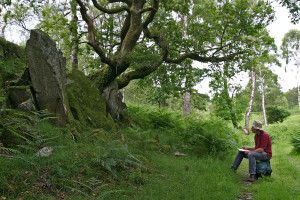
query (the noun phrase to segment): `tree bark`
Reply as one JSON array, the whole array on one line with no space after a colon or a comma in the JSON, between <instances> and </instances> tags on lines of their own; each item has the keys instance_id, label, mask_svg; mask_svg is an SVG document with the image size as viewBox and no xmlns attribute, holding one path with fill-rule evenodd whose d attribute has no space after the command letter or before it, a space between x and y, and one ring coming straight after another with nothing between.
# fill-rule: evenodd
<instances>
[{"instance_id":1,"label":"tree bark","mask_svg":"<svg viewBox=\"0 0 300 200\"><path fill-rule=\"evenodd\" d=\"M259 67L259 71L260 75L261 84L262 100L262 106L264 118L265 126L266 126L268 125L267 120L265 105L265 101L264 86L264 76L263 76L261 71L261 67Z\"/></svg>"},{"instance_id":2,"label":"tree bark","mask_svg":"<svg viewBox=\"0 0 300 200\"><path fill-rule=\"evenodd\" d=\"M72 20L71 21L71 34L72 46L71 61L71 65L73 69L78 69L78 51L79 47L78 30L78 25L77 27L78 22L78 18L76 13L77 11L77 4L75 0L73 0L71 3Z\"/></svg>"},{"instance_id":3,"label":"tree bark","mask_svg":"<svg viewBox=\"0 0 300 200\"><path fill-rule=\"evenodd\" d=\"M5 37L5 31L7 24L6 22L5 22L1 30L1 34L4 39Z\"/></svg>"},{"instance_id":4,"label":"tree bark","mask_svg":"<svg viewBox=\"0 0 300 200\"><path fill-rule=\"evenodd\" d=\"M191 88L190 83L191 82L189 74L190 71L188 65L187 73L185 87L185 94L183 110L183 116L185 117L189 117L190 111L190 102L191 96L190 92ZM183 18L184 28L184 38L187 39L188 37L187 33L188 19L187 15L186 14Z\"/></svg>"},{"instance_id":5,"label":"tree bark","mask_svg":"<svg viewBox=\"0 0 300 200\"><path fill-rule=\"evenodd\" d=\"M254 66L252 66L252 86L250 99L249 106L246 112L245 119L245 130L246 128L249 134L249 119L251 112L254 99L255 95L255 73Z\"/></svg>"},{"instance_id":6,"label":"tree bark","mask_svg":"<svg viewBox=\"0 0 300 200\"><path fill-rule=\"evenodd\" d=\"M222 79L223 77L224 90L225 96L225 100L228 106L231 118L232 123L234 127L234 128L238 128L237 119L237 117L233 109L232 101L232 97L231 99L229 94L228 87L228 81L226 73L227 75L228 73L228 65L226 62L224 65L223 75Z\"/></svg>"},{"instance_id":7,"label":"tree bark","mask_svg":"<svg viewBox=\"0 0 300 200\"><path fill-rule=\"evenodd\" d=\"M125 105L125 88L122 88L121 92L122 94L122 101Z\"/></svg>"},{"instance_id":8,"label":"tree bark","mask_svg":"<svg viewBox=\"0 0 300 200\"><path fill-rule=\"evenodd\" d=\"M300 63L298 63L300 62L296 63L297 70L296 77L297 82L298 94L298 99L299 113L300 111L300 85L298 79Z\"/></svg>"},{"instance_id":9,"label":"tree bark","mask_svg":"<svg viewBox=\"0 0 300 200\"><path fill-rule=\"evenodd\" d=\"M298 99L299 111L300 113L300 85L298 85Z\"/></svg>"},{"instance_id":10,"label":"tree bark","mask_svg":"<svg viewBox=\"0 0 300 200\"><path fill-rule=\"evenodd\" d=\"M184 107L183 116L185 117L189 117L190 111L190 102L191 96L189 91L186 91L185 94L184 102L184 106L182 107ZM188 89L187 87L186 89Z\"/></svg>"}]
</instances>

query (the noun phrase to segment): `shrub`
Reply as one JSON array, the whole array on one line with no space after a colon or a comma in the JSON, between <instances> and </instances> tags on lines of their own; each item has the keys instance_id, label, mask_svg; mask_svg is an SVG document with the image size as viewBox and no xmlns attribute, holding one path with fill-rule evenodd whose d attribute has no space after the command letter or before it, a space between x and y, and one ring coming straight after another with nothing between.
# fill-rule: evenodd
<instances>
[{"instance_id":1,"label":"shrub","mask_svg":"<svg viewBox=\"0 0 300 200\"><path fill-rule=\"evenodd\" d=\"M161 128L170 129L174 128L180 125L180 118L179 114L173 111L171 111L167 109L160 109L156 107L148 106L144 105L128 104L128 112L134 123L145 129L157 129Z\"/></svg>"},{"instance_id":2,"label":"shrub","mask_svg":"<svg viewBox=\"0 0 300 200\"><path fill-rule=\"evenodd\" d=\"M162 149L163 145L167 145L168 148L199 155L211 154L220 155L230 149L237 145L237 139L234 133L236 131L229 127L226 121L216 117L212 117L206 120L193 117L185 118L180 114L171 110L154 108L145 105L141 106L131 104L128 106L129 110L129 114L133 120L141 129L136 132L134 131L130 131L129 137L132 137L139 141L140 141L138 147L145 149ZM153 142L156 135L160 136L158 142Z\"/></svg>"},{"instance_id":3,"label":"shrub","mask_svg":"<svg viewBox=\"0 0 300 200\"><path fill-rule=\"evenodd\" d=\"M289 115L290 117L290 112L289 112L286 110L282 108L275 106L269 106L266 108L267 116L268 123L272 124L273 123L280 122L282 123Z\"/></svg>"},{"instance_id":4,"label":"shrub","mask_svg":"<svg viewBox=\"0 0 300 200\"><path fill-rule=\"evenodd\" d=\"M180 133L184 142L184 147L190 150L194 153L198 155L209 154L222 155L222 153L227 152L227 150L231 149L235 146L237 146L237 140L235 136L234 132L227 124L224 120L215 117L211 117L210 119L205 120L193 119L189 119L184 132Z\"/></svg>"},{"instance_id":5,"label":"shrub","mask_svg":"<svg viewBox=\"0 0 300 200\"><path fill-rule=\"evenodd\" d=\"M292 136L292 140L291 141L294 148L294 151L299 154L300 152L300 129L296 128L295 127L294 132Z\"/></svg>"}]
</instances>

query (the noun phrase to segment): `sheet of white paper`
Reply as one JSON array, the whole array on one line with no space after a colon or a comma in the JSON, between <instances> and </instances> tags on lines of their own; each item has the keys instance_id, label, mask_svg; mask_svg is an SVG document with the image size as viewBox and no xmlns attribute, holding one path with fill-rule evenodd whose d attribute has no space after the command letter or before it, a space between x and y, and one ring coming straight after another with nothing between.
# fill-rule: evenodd
<instances>
[{"instance_id":1,"label":"sheet of white paper","mask_svg":"<svg viewBox=\"0 0 300 200\"><path fill-rule=\"evenodd\" d=\"M239 151L244 151L242 152L246 151L250 151L248 150L237 148Z\"/></svg>"}]
</instances>

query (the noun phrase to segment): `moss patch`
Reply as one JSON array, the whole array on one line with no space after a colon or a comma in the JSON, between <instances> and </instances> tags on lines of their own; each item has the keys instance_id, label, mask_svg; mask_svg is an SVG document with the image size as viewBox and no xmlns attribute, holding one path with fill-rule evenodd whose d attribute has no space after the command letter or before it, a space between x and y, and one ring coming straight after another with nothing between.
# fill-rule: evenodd
<instances>
[{"instance_id":1,"label":"moss patch","mask_svg":"<svg viewBox=\"0 0 300 200\"><path fill-rule=\"evenodd\" d=\"M11 81L18 78L23 72L25 68L26 64L25 57L25 52L24 48L10 42L6 41L2 38L0 38L0 87L3 87L6 81Z\"/></svg>"},{"instance_id":2,"label":"moss patch","mask_svg":"<svg viewBox=\"0 0 300 200\"><path fill-rule=\"evenodd\" d=\"M0 109L6 108L7 106L7 101L8 101L7 97L2 97L1 94L1 90L0 92Z\"/></svg>"},{"instance_id":3,"label":"moss patch","mask_svg":"<svg viewBox=\"0 0 300 200\"><path fill-rule=\"evenodd\" d=\"M105 101L101 95L99 91L95 86L92 81L87 78L81 71L77 70L73 70L67 75L68 81L67 89L68 93L69 105L72 113L74 117L74 119L78 120L83 127L91 126L97 128L102 128L106 130L114 129L115 125L113 120L110 115L106 113L106 106Z\"/></svg>"},{"instance_id":4,"label":"moss patch","mask_svg":"<svg viewBox=\"0 0 300 200\"><path fill-rule=\"evenodd\" d=\"M0 56L1 56L5 59L18 59L22 62L25 62L25 52L24 48L19 46L15 44L5 40L4 38L0 37Z\"/></svg>"}]
</instances>

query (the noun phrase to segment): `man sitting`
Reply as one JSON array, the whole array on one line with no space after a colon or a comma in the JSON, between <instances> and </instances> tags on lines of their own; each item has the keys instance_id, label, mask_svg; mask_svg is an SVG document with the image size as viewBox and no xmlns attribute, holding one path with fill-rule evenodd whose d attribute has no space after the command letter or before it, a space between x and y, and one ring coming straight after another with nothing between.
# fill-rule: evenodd
<instances>
[{"instance_id":1,"label":"man sitting","mask_svg":"<svg viewBox=\"0 0 300 200\"><path fill-rule=\"evenodd\" d=\"M247 180L252 182L256 180L256 160L261 160L263 161L271 159L272 155L272 145L271 140L269 136L262 128L262 122L261 122L257 120L255 122L250 125L252 126L251 131L255 134L254 139L255 143L255 147L248 147L244 146L241 148L247 151L239 151L232 165L232 169L237 170L244 157L249 159L249 172L250 176Z\"/></svg>"}]
</instances>

